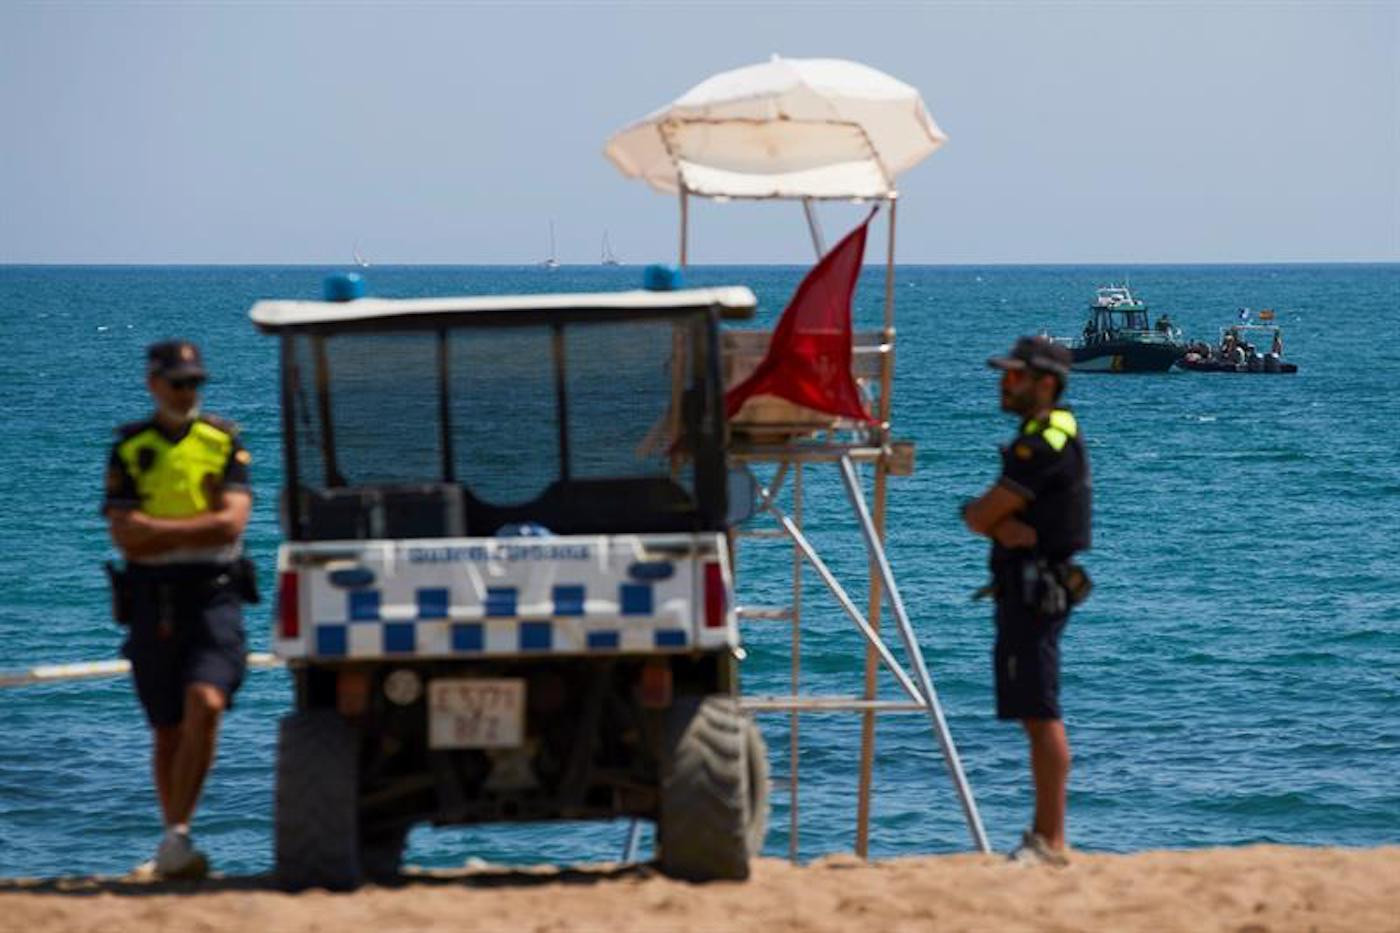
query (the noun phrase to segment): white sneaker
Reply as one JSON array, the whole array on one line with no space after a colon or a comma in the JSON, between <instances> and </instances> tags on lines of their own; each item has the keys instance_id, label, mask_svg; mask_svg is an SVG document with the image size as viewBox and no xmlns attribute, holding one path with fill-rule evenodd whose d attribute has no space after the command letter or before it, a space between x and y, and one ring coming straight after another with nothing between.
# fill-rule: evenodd
<instances>
[{"instance_id":1,"label":"white sneaker","mask_svg":"<svg viewBox=\"0 0 1400 933\"><path fill-rule=\"evenodd\" d=\"M208 868L207 857L194 848L188 833L171 831L167 831L158 848L154 861L155 874L166 879L201 879L206 876Z\"/></svg>"},{"instance_id":2,"label":"white sneaker","mask_svg":"<svg viewBox=\"0 0 1400 933\"><path fill-rule=\"evenodd\" d=\"M1035 865L1042 864L1060 868L1069 866L1068 850L1052 848L1044 837L1029 828L1024 833L1020 844L1007 856L1010 862L1025 865Z\"/></svg>"}]
</instances>

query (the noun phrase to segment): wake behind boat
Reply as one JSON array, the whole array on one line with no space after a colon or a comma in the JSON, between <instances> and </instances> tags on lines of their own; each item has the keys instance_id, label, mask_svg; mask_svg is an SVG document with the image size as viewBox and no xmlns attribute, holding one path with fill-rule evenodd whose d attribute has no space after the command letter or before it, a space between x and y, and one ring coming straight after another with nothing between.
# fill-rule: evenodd
<instances>
[{"instance_id":1,"label":"wake behind boat","mask_svg":"<svg viewBox=\"0 0 1400 933\"><path fill-rule=\"evenodd\" d=\"M1073 371L1126 373L1167 372L1188 350L1179 331L1165 314L1149 325L1147 304L1133 295L1127 286L1108 285L1097 289L1087 322L1078 338L1054 338L1071 349Z\"/></svg>"}]
</instances>

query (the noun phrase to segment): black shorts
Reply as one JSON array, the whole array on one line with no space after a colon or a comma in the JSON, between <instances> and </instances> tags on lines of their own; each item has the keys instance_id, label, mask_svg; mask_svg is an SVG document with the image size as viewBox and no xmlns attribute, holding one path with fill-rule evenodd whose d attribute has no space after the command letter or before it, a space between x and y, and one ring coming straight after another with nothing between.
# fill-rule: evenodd
<instances>
[{"instance_id":1,"label":"black shorts","mask_svg":"<svg viewBox=\"0 0 1400 933\"><path fill-rule=\"evenodd\" d=\"M1003 599L997 606L997 636L994 652L997 718L1007 720L1036 719L1060 719L1059 690L1059 639L1068 621L1068 613L1047 617L1034 614L1018 603Z\"/></svg>"},{"instance_id":2,"label":"black shorts","mask_svg":"<svg viewBox=\"0 0 1400 933\"><path fill-rule=\"evenodd\" d=\"M207 571L186 573L136 573L132 593L133 619L121 653L131 661L136 691L152 727L177 726L183 718L186 686L197 683L214 685L224 693L229 706L244 677L246 666L246 642L241 613L242 599L225 577Z\"/></svg>"}]
</instances>

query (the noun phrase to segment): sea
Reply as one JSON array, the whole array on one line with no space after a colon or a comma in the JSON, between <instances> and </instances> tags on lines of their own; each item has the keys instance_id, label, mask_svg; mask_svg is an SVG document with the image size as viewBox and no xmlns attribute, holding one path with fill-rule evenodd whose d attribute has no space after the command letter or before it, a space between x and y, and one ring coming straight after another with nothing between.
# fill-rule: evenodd
<instances>
[{"instance_id":1,"label":"sea","mask_svg":"<svg viewBox=\"0 0 1400 933\"><path fill-rule=\"evenodd\" d=\"M917 444L915 473L890 480L887 550L993 848L1009 849L1029 822L1031 803L1026 744L1020 729L993 717L991 606L969 597L986 580L986 544L961 527L958 505L990 485L1015 422L998 409L997 379L984 362L1024 333L1077 334L1096 285L1123 281L1192 336L1214 340L1242 306L1273 309L1297 375L1075 375L1067 393L1089 443L1094 485L1094 548L1083 556L1096 590L1073 617L1063 640L1063 704L1074 755L1068 827L1074 847L1109 852L1254 844L1365 846L1400 843L1400 265L903 266L897 270L894 433ZM211 373L205 407L238 422L251 454L256 508L245 540L265 582L274 578L281 462L276 341L254 331L247 312L259 298L319 298L328 267L51 267L0 266L0 671L116 657L122 633L111 621L102 563L111 553L98 505L113 426L147 414L142 349L153 340L182 335L202 344ZM119 677L0 689L0 876L121 874L150 855L162 831L149 777L149 734L127 678ZM253 670L226 719L194 836L222 873L259 874L271 869L274 750L278 720L291 705L286 671ZM860 717L831 713L801 716L795 762L787 714L759 716L775 777L766 854L787 857L795 824L800 860L854 848ZM927 715L879 716L869 850L877 858L968 851L972 840ZM415 865L578 863L620 859L630 826L624 823L414 829L406 857ZM639 288L640 267L387 267L363 269L371 295L397 297ZM804 574L801 690L819 695L859 693L865 656L862 638L814 573ZM834 466L805 469L805 526L819 552L864 607L867 557ZM793 551L778 540L745 540L738 555L740 602L768 606L788 601ZM707 267L686 270L690 285L748 284L761 299L755 326L772 326L805 270L795 267ZM765 621L746 631L745 692L787 693L792 669L787 628ZM884 269L865 270L854 302L857 328L880 326ZM246 613L252 649L268 649L270 599ZM787 781L799 775L796 821ZM903 659L886 611L882 629Z\"/></svg>"}]
</instances>

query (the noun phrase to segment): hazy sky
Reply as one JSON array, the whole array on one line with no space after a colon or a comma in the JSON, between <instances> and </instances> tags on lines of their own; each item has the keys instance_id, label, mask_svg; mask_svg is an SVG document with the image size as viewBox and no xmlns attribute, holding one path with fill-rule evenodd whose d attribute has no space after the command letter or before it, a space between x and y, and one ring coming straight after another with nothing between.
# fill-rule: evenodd
<instances>
[{"instance_id":1,"label":"hazy sky","mask_svg":"<svg viewBox=\"0 0 1400 933\"><path fill-rule=\"evenodd\" d=\"M917 87L951 141L901 178L899 260L906 262L1180 262L1400 260L1400 3L591 4L218 4L0 2L0 262L269 263L345 262L355 246L375 263L518 263L542 259L553 219L561 262L596 263L603 230L625 262L672 260L675 254L676 203L619 174L600 154L606 136L715 72L781 55L861 60ZM696 211L692 260L699 262L810 262L810 247L796 205L705 205ZM827 207L828 240L855 214Z\"/></svg>"}]
</instances>

